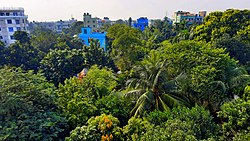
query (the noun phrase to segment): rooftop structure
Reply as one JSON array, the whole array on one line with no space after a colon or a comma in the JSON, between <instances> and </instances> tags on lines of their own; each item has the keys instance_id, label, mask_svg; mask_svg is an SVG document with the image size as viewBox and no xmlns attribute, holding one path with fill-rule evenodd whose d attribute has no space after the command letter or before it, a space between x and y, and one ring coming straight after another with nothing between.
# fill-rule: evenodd
<instances>
[{"instance_id":1,"label":"rooftop structure","mask_svg":"<svg viewBox=\"0 0 250 141\"><path fill-rule=\"evenodd\" d=\"M15 42L13 35L15 31L27 31L28 33L28 16L24 14L24 8L18 7L2 7L4 8L0 8L0 40L5 43L5 45L9 46L11 44Z\"/></svg>"}]
</instances>

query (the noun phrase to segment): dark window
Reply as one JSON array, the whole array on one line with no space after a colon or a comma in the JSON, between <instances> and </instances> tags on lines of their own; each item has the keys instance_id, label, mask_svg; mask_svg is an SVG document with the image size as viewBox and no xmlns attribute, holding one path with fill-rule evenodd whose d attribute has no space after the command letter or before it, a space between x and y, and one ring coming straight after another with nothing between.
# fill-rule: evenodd
<instances>
[{"instance_id":1,"label":"dark window","mask_svg":"<svg viewBox=\"0 0 250 141\"><path fill-rule=\"evenodd\" d=\"M0 35L0 39L3 39L2 35L1 37Z\"/></svg>"},{"instance_id":2,"label":"dark window","mask_svg":"<svg viewBox=\"0 0 250 141\"><path fill-rule=\"evenodd\" d=\"M14 40L14 36L10 36L10 39L13 40Z\"/></svg>"},{"instance_id":3,"label":"dark window","mask_svg":"<svg viewBox=\"0 0 250 141\"><path fill-rule=\"evenodd\" d=\"M95 27L95 25L92 26Z\"/></svg>"},{"instance_id":4,"label":"dark window","mask_svg":"<svg viewBox=\"0 0 250 141\"><path fill-rule=\"evenodd\" d=\"M1 32L1 27L0 30Z\"/></svg>"},{"instance_id":5,"label":"dark window","mask_svg":"<svg viewBox=\"0 0 250 141\"><path fill-rule=\"evenodd\" d=\"M13 16L18 16L17 12L13 12Z\"/></svg>"},{"instance_id":6,"label":"dark window","mask_svg":"<svg viewBox=\"0 0 250 141\"><path fill-rule=\"evenodd\" d=\"M92 22L95 23L95 21Z\"/></svg>"},{"instance_id":7,"label":"dark window","mask_svg":"<svg viewBox=\"0 0 250 141\"><path fill-rule=\"evenodd\" d=\"M10 13L6 13L6 16L10 16Z\"/></svg>"},{"instance_id":8,"label":"dark window","mask_svg":"<svg viewBox=\"0 0 250 141\"><path fill-rule=\"evenodd\" d=\"M20 24L20 20L16 20L16 24Z\"/></svg>"},{"instance_id":9,"label":"dark window","mask_svg":"<svg viewBox=\"0 0 250 141\"><path fill-rule=\"evenodd\" d=\"M7 19L7 24L12 24L12 20L11 19Z\"/></svg>"},{"instance_id":10,"label":"dark window","mask_svg":"<svg viewBox=\"0 0 250 141\"><path fill-rule=\"evenodd\" d=\"M87 21L88 24L90 21Z\"/></svg>"},{"instance_id":11,"label":"dark window","mask_svg":"<svg viewBox=\"0 0 250 141\"><path fill-rule=\"evenodd\" d=\"M0 13L0 16L4 16L5 14L4 13Z\"/></svg>"},{"instance_id":12,"label":"dark window","mask_svg":"<svg viewBox=\"0 0 250 141\"><path fill-rule=\"evenodd\" d=\"M21 27L16 27L18 32L19 31L21 30Z\"/></svg>"},{"instance_id":13,"label":"dark window","mask_svg":"<svg viewBox=\"0 0 250 141\"><path fill-rule=\"evenodd\" d=\"M14 31L13 27L8 27L9 32L14 32Z\"/></svg>"},{"instance_id":14,"label":"dark window","mask_svg":"<svg viewBox=\"0 0 250 141\"><path fill-rule=\"evenodd\" d=\"M84 30L84 34L87 34L87 30L85 28Z\"/></svg>"}]
</instances>

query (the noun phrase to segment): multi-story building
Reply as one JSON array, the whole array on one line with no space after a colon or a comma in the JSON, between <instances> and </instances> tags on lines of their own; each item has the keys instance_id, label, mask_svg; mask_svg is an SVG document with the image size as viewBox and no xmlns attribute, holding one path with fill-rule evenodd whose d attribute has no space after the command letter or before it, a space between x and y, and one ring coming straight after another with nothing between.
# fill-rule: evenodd
<instances>
[{"instance_id":1,"label":"multi-story building","mask_svg":"<svg viewBox=\"0 0 250 141\"><path fill-rule=\"evenodd\" d=\"M92 32L91 28L87 27L83 27L85 28L82 28L82 33L79 34L79 38L82 39L84 44L88 46L90 45L89 40L90 39L95 39L99 41L100 43L100 47L104 49L105 52L107 50L106 45L106 32Z\"/></svg>"},{"instance_id":2,"label":"multi-story building","mask_svg":"<svg viewBox=\"0 0 250 141\"><path fill-rule=\"evenodd\" d=\"M24 14L24 8L18 7L13 7L9 8L3 7L5 8L0 8L0 40L5 43L6 46L8 46L11 44L15 42L13 35L15 31L20 31L18 30L24 31L28 31L28 20L27 22L28 16Z\"/></svg>"},{"instance_id":3,"label":"multi-story building","mask_svg":"<svg viewBox=\"0 0 250 141\"><path fill-rule=\"evenodd\" d=\"M84 27L88 27L95 31L96 30L98 29L98 20L101 20L98 18L92 18L92 16L88 13L84 13L83 18Z\"/></svg>"},{"instance_id":4,"label":"multi-story building","mask_svg":"<svg viewBox=\"0 0 250 141\"><path fill-rule=\"evenodd\" d=\"M37 26L41 27L51 30L58 33L62 33L62 30L70 27L73 23L77 21L76 19L72 18L69 20L62 20L54 22L36 22L34 21L29 23L29 27L31 28L31 32L35 27L39 27Z\"/></svg>"},{"instance_id":5,"label":"multi-story building","mask_svg":"<svg viewBox=\"0 0 250 141\"><path fill-rule=\"evenodd\" d=\"M178 11L174 13L174 21L173 19L174 24L177 24L184 20L187 22L187 25L191 25L195 23L199 24L203 23L204 19L204 18L206 15L206 11L201 11L197 14L192 13L184 11Z\"/></svg>"},{"instance_id":6,"label":"multi-story building","mask_svg":"<svg viewBox=\"0 0 250 141\"><path fill-rule=\"evenodd\" d=\"M142 31L146 30L145 29L148 25L148 21L147 17L139 17L141 18L137 19L137 21L133 23L133 27L138 29Z\"/></svg>"}]
</instances>

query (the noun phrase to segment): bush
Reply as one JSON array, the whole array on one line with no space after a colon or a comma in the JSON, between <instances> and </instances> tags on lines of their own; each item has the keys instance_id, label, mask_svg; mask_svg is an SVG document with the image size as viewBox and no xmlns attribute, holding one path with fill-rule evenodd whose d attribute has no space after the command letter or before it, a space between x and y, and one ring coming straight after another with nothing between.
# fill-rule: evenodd
<instances>
[{"instance_id":1,"label":"bush","mask_svg":"<svg viewBox=\"0 0 250 141\"><path fill-rule=\"evenodd\" d=\"M245 101L241 99L237 99L233 101L223 104L219 113L219 117L223 119L222 130L223 136L226 138L230 138L234 137L237 133L244 131L247 131L250 126L250 100L246 101ZM236 136L240 136L244 134L239 134Z\"/></svg>"},{"instance_id":2,"label":"bush","mask_svg":"<svg viewBox=\"0 0 250 141\"><path fill-rule=\"evenodd\" d=\"M93 117L89 119L87 123L88 124L87 126L77 127L75 130L71 131L70 135L71 136L66 138L66 141L80 141L84 140L91 141L101 140L103 141L122 140L121 135L121 128L118 127L119 121L119 120L111 115L107 115L103 114L101 116Z\"/></svg>"}]
</instances>

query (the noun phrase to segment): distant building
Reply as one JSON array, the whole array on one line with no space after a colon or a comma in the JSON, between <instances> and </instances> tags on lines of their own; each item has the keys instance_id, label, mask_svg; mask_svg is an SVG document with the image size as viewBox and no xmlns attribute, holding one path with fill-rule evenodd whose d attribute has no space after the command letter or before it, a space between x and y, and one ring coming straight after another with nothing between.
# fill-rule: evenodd
<instances>
[{"instance_id":1,"label":"distant building","mask_svg":"<svg viewBox=\"0 0 250 141\"><path fill-rule=\"evenodd\" d=\"M174 13L174 24L177 24L184 20L187 22L187 25L191 25L195 23L199 24L203 23L204 19L204 18L206 15L206 11L200 11L199 14L195 14L188 12L182 11L178 11Z\"/></svg>"},{"instance_id":2,"label":"distant building","mask_svg":"<svg viewBox=\"0 0 250 141\"><path fill-rule=\"evenodd\" d=\"M107 17L102 18L104 19L98 19L97 22L97 28L99 29L106 25L111 25L111 22L109 18Z\"/></svg>"},{"instance_id":3,"label":"distant building","mask_svg":"<svg viewBox=\"0 0 250 141\"><path fill-rule=\"evenodd\" d=\"M174 24L173 23L172 19L168 18L169 17L164 17L164 19L150 19L149 22L149 26L159 26L157 24L161 23L162 22L168 23L170 25Z\"/></svg>"},{"instance_id":4,"label":"distant building","mask_svg":"<svg viewBox=\"0 0 250 141\"><path fill-rule=\"evenodd\" d=\"M83 27L85 28L82 28L82 33L79 34L79 38L83 40L84 44L88 46L90 45L89 40L90 39L95 39L99 41L100 43L100 47L104 49L104 51L107 51L106 44L106 32L101 32L103 33L97 32L92 32L91 28L87 27Z\"/></svg>"},{"instance_id":5,"label":"distant building","mask_svg":"<svg viewBox=\"0 0 250 141\"><path fill-rule=\"evenodd\" d=\"M24 14L24 8L19 7L15 7L7 8L3 7L5 8L0 8L0 40L5 43L5 45L9 46L11 44L15 42L13 35L15 31L27 31L28 33L28 20L27 22L28 16Z\"/></svg>"},{"instance_id":6,"label":"distant building","mask_svg":"<svg viewBox=\"0 0 250 141\"><path fill-rule=\"evenodd\" d=\"M101 19L97 18L92 18L92 16L88 13L84 13L83 18L84 27L88 27L92 29L93 30L97 30L98 29L98 25L97 21Z\"/></svg>"},{"instance_id":7,"label":"distant building","mask_svg":"<svg viewBox=\"0 0 250 141\"><path fill-rule=\"evenodd\" d=\"M56 22L55 25L56 23L56 32L58 33L62 33L62 30L70 27L73 23L77 22L77 20L73 18L69 19L71 20L64 20L66 21L61 20Z\"/></svg>"},{"instance_id":8,"label":"distant building","mask_svg":"<svg viewBox=\"0 0 250 141\"><path fill-rule=\"evenodd\" d=\"M133 27L138 29L142 31L144 31L146 27L147 27L149 22L147 18L148 17L139 17L141 18L137 19L137 21L133 23Z\"/></svg>"},{"instance_id":9,"label":"distant building","mask_svg":"<svg viewBox=\"0 0 250 141\"><path fill-rule=\"evenodd\" d=\"M74 23L77 21L76 19L72 18L69 20L62 20L54 22L36 22L34 21L29 23L29 28L30 26L31 30L35 28L36 27L42 27L53 31L58 33L62 33L62 30L68 28Z\"/></svg>"}]
</instances>

